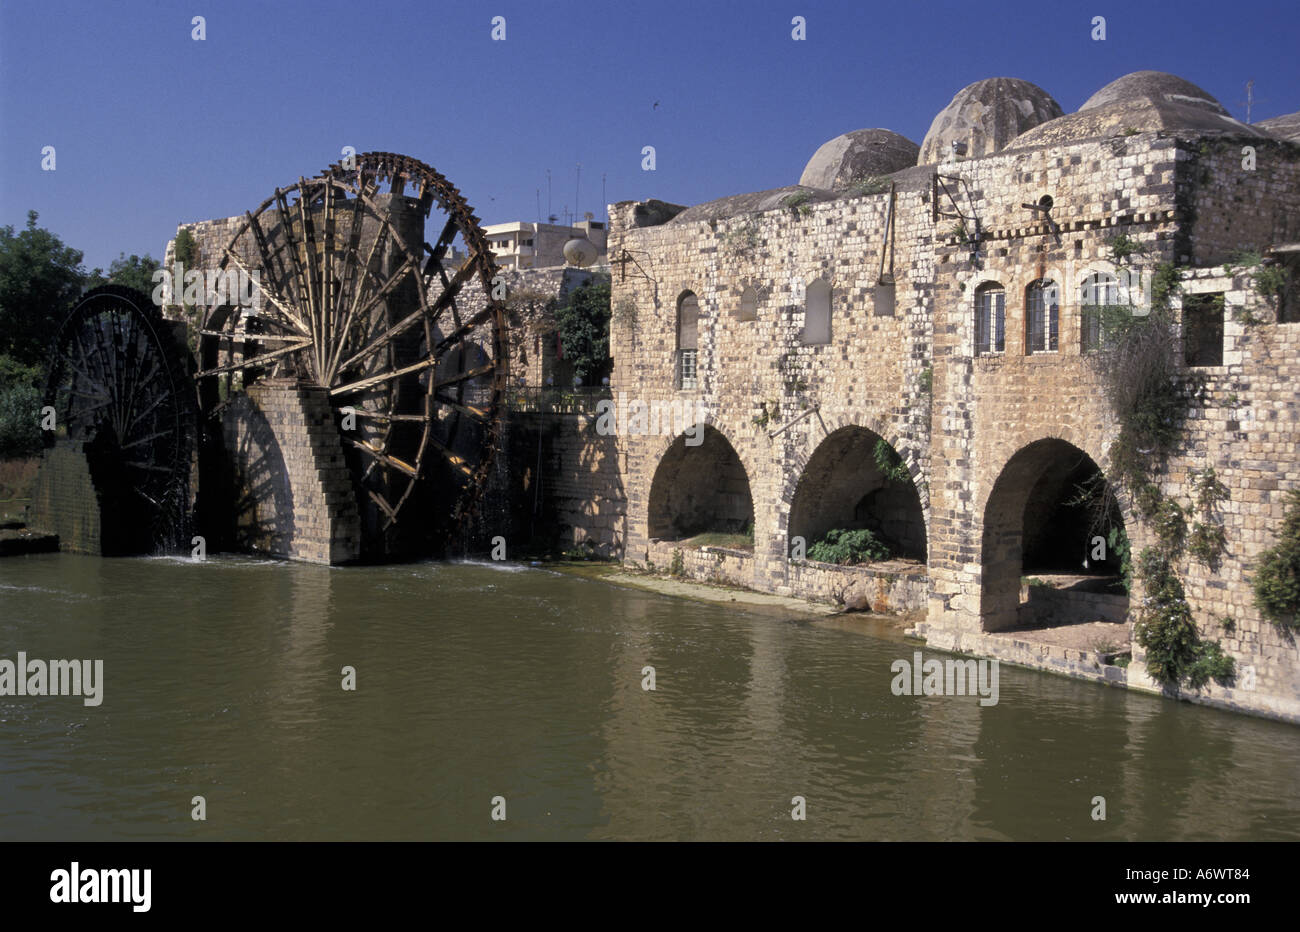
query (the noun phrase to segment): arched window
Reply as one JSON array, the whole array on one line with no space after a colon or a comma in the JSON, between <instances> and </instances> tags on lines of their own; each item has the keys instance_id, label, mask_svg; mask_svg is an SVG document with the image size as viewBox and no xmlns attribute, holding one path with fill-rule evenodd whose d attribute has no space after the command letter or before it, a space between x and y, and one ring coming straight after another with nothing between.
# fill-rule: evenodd
<instances>
[{"instance_id":1,"label":"arched window","mask_svg":"<svg viewBox=\"0 0 1300 932\"><path fill-rule=\"evenodd\" d=\"M806 289L805 325L802 339L805 344L825 344L831 342L831 287L825 280L818 278L809 284Z\"/></svg>"},{"instance_id":2,"label":"arched window","mask_svg":"<svg viewBox=\"0 0 1300 932\"><path fill-rule=\"evenodd\" d=\"M1083 281L1080 294L1081 322L1081 352L1093 352L1102 348L1103 341L1102 308L1113 307L1121 303L1118 282L1114 275L1102 272L1088 275Z\"/></svg>"},{"instance_id":3,"label":"arched window","mask_svg":"<svg viewBox=\"0 0 1300 932\"><path fill-rule=\"evenodd\" d=\"M679 299L677 323L676 384L678 389L695 389L697 385L697 366L699 305L697 296L693 292L685 291Z\"/></svg>"},{"instance_id":4,"label":"arched window","mask_svg":"<svg viewBox=\"0 0 1300 932\"><path fill-rule=\"evenodd\" d=\"M1027 329L1026 352L1031 353L1056 352L1058 348L1059 324L1059 306L1058 289L1055 282L1047 279L1040 279L1030 284L1026 290L1026 325Z\"/></svg>"},{"instance_id":5,"label":"arched window","mask_svg":"<svg viewBox=\"0 0 1300 932\"><path fill-rule=\"evenodd\" d=\"M746 286L741 295L740 304L737 313L737 319L744 321L757 320L759 297L757 291L753 286Z\"/></svg>"},{"instance_id":6,"label":"arched window","mask_svg":"<svg viewBox=\"0 0 1300 932\"><path fill-rule=\"evenodd\" d=\"M985 355L1005 352L1005 292L1001 285L994 282L985 282L978 287L975 294L975 355Z\"/></svg>"}]
</instances>

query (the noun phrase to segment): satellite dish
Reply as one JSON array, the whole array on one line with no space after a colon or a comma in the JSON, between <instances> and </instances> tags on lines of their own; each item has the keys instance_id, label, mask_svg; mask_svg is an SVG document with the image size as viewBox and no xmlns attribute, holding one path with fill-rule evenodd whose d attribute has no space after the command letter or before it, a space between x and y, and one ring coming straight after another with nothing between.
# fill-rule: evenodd
<instances>
[{"instance_id":1,"label":"satellite dish","mask_svg":"<svg viewBox=\"0 0 1300 932\"><path fill-rule=\"evenodd\" d=\"M597 259L598 251L596 246L584 237L576 237L566 242L563 248L563 254L566 261L570 266L583 267L589 266Z\"/></svg>"}]
</instances>

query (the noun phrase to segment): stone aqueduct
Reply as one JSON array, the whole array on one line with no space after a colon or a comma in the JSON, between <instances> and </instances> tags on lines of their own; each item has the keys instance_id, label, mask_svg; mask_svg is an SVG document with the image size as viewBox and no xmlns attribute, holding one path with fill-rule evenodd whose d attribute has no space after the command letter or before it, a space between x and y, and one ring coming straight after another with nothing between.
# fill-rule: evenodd
<instances>
[{"instance_id":1,"label":"stone aqueduct","mask_svg":"<svg viewBox=\"0 0 1300 932\"><path fill-rule=\"evenodd\" d=\"M993 78L965 88L936 119L922 148L887 130L861 130L830 141L815 154L798 185L683 208L657 201L618 203L611 208L613 392L648 404L699 403L707 413L703 442L623 430L617 444L626 506L624 537L612 541L629 563L678 564L689 574L780 593L826 598L857 589L876 608L923 612L918 631L936 646L999 653L998 632L1026 623L1126 617L1130 599L1086 586L1025 601L1021 577L1034 571L1114 574L1119 564L1087 565L1092 534L1070 499L1082 481L1107 468L1118 425L1095 363L1090 304L1105 304L1133 271L1136 296L1158 264L1176 264L1183 284L1171 304L1182 325L1187 373L1203 381L1180 448L1158 481L1186 509L1194 473L1211 466L1230 491L1222 517L1228 551L1213 569L1188 558L1180 567L1197 623L1252 673L1253 689L1211 687L1206 700L1300 719L1300 665L1296 645L1253 608L1250 581L1257 555L1274 542L1286 490L1300 488L1300 315L1293 303L1261 298L1248 271L1223 265L1236 253L1251 250L1293 269L1300 236L1300 144L1294 117L1251 126L1237 122L1206 92L1172 75L1141 71L1108 84L1072 115L1028 82ZM811 541L833 526L880 530L916 560L844 570L790 558L795 536ZM1120 488L1117 514L1137 552L1154 538ZM753 550L687 544L700 532L741 533L752 522ZM886 482L872 454L881 438L896 452L912 481ZM1137 646L1128 684L1151 688Z\"/></svg>"}]
</instances>

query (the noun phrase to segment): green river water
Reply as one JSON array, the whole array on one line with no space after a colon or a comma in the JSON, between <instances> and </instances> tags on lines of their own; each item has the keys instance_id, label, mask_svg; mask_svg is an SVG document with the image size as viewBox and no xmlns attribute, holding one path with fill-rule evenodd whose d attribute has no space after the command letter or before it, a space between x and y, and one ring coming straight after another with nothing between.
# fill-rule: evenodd
<instances>
[{"instance_id":1,"label":"green river water","mask_svg":"<svg viewBox=\"0 0 1300 932\"><path fill-rule=\"evenodd\" d=\"M913 656L916 644L832 623L689 601L536 568L468 563L332 568L227 557L196 563L180 558L106 559L56 554L0 559L0 658L103 659L103 704L90 708L75 696L0 696L0 838L32 840L171 839L919 839L1300 839L1300 728L1003 666L997 706L981 707L975 697L895 697L890 664ZM191 819L192 798L206 799L206 821ZM806 799L806 820L790 818L795 795ZM1094 796L1106 797L1107 818L1093 820ZM356 670L356 690L342 689L344 665ZM493 797L504 797L506 820L493 821ZM646 665L655 669L655 690L641 688Z\"/></svg>"}]
</instances>

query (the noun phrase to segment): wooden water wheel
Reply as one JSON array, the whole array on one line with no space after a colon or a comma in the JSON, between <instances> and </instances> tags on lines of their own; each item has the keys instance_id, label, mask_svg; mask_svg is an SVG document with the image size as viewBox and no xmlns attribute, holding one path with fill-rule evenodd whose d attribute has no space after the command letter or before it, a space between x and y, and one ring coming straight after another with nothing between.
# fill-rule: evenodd
<instances>
[{"instance_id":1,"label":"wooden water wheel","mask_svg":"<svg viewBox=\"0 0 1300 932\"><path fill-rule=\"evenodd\" d=\"M47 446L62 440L79 445L86 456L102 505L103 553L113 555L188 547L188 525L197 410L194 387L185 368L183 347L174 338L173 327L146 295L126 287L110 285L88 291L63 323L52 346L43 404L54 408L56 429L45 433Z\"/></svg>"},{"instance_id":2,"label":"wooden water wheel","mask_svg":"<svg viewBox=\"0 0 1300 932\"><path fill-rule=\"evenodd\" d=\"M478 221L459 192L439 173L416 159L387 153L367 153L330 167L319 176L278 190L245 218L219 260L220 272L241 274L256 282L261 304L250 308L228 293L207 310L200 332L200 381L205 408L261 377L290 378L327 389L353 475L359 506L377 532L392 535L413 501L421 502L411 523L444 535L461 526L484 489L498 441L501 398L507 375L504 307L492 294L495 263Z\"/></svg>"}]
</instances>

